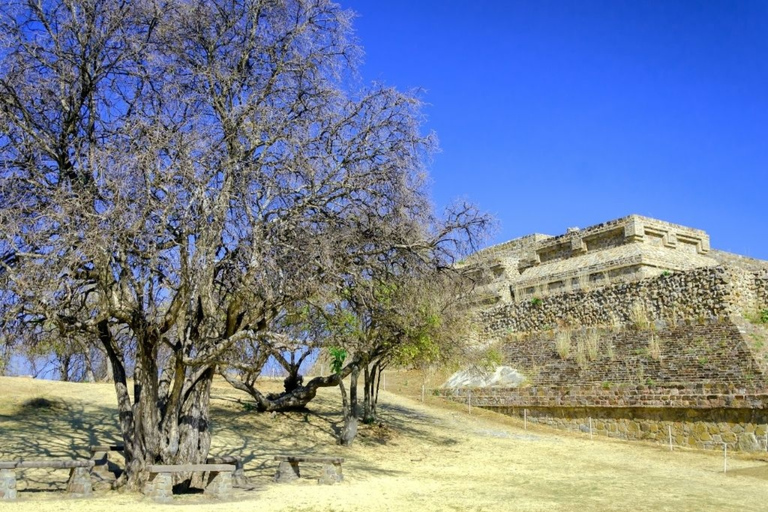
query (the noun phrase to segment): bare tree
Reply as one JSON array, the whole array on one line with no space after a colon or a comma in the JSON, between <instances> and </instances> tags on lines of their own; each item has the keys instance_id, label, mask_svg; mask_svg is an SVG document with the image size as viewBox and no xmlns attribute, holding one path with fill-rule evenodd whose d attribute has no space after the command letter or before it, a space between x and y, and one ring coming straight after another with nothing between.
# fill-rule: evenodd
<instances>
[{"instance_id":1,"label":"bare tree","mask_svg":"<svg viewBox=\"0 0 768 512\"><path fill-rule=\"evenodd\" d=\"M118 0L27 0L2 11L0 25L0 275L4 335L30 341L65 334L90 337L104 349L111 363L126 451L126 482L135 489L147 478L147 464L205 461L210 444L209 391L216 367L233 350L270 336L269 327L287 306L312 297L356 261L377 239L394 240L388 233L427 205L423 190L423 164L434 142L419 132L419 103L412 95L377 86L357 93L348 81L359 51L349 38L351 14L325 0L186 0L122 2Z\"/></svg>"},{"instance_id":2,"label":"bare tree","mask_svg":"<svg viewBox=\"0 0 768 512\"><path fill-rule=\"evenodd\" d=\"M444 220L433 219L428 208L413 210L395 221L391 217L377 223L375 237L367 236L364 243L350 245L353 262L342 269L332 290L286 309L282 320L269 327L272 340L262 339L258 349L242 351L253 356L232 361L221 373L233 386L251 394L259 411L281 411L305 407L322 387L339 386L342 394L343 426L339 437L342 444L351 444L356 434L359 415L357 385L360 374L364 379L363 421L375 421L380 371L393 361L403 365L436 364L460 352L467 344L471 321L461 303L472 288L472 282L454 266L456 260L474 249L487 231L489 218L469 205L462 204L450 209ZM284 393L264 394L258 388L257 381L266 356L278 359L288 373ZM332 354L331 375L315 377L305 384L298 374L301 359L319 349ZM350 380L348 392L344 381L348 376ZM290 362L284 354L291 354Z\"/></svg>"}]
</instances>

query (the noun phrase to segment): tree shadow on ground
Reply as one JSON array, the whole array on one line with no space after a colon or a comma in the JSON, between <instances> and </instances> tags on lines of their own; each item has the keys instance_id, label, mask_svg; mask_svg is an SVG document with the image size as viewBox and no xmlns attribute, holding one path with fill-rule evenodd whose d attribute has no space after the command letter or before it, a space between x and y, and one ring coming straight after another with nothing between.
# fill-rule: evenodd
<instances>
[{"instance_id":1,"label":"tree shadow on ground","mask_svg":"<svg viewBox=\"0 0 768 512\"><path fill-rule=\"evenodd\" d=\"M89 445L97 444L113 444L121 441L118 427L116 409L94 405L85 406L77 402L67 402L62 400L34 397L25 401L9 414L0 414L0 430L3 434L3 442L0 446L0 460L33 459L90 459ZM36 468L17 471L18 490L28 492L64 489L69 475L69 470Z\"/></svg>"},{"instance_id":2,"label":"tree shadow on ground","mask_svg":"<svg viewBox=\"0 0 768 512\"><path fill-rule=\"evenodd\" d=\"M271 482L278 465L274 455L332 456L345 458L344 468L360 479L403 473L384 468L376 459L376 446L397 445L400 437L405 436L433 446L444 446L460 442L451 437L436 434L429 427L437 422L433 417L408 407L383 402L378 406L383 421L372 425L361 424L355 444L367 450L348 449L337 444L334 431L342 422L339 397L333 393L319 394L305 411L272 414L249 411L235 391L219 389L212 394L211 411L212 456L232 455L242 458L246 475L252 483L265 485ZM122 443L116 407L112 407L56 398L31 397L7 414L0 414L0 429L3 433L3 442L0 446L0 460L47 458L90 458L89 446ZM19 473L19 490L27 492L65 489L68 472L63 470L30 469ZM306 475L315 475L311 465ZM120 456L115 462L122 464Z\"/></svg>"}]
</instances>

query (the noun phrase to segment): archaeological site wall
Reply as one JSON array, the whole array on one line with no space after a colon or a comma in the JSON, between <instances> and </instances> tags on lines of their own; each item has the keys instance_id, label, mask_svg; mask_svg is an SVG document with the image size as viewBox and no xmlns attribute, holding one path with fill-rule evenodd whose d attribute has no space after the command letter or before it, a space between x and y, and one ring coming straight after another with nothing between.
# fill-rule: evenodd
<instances>
[{"instance_id":1,"label":"archaeological site wall","mask_svg":"<svg viewBox=\"0 0 768 512\"><path fill-rule=\"evenodd\" d=\"M503 354L503 364L514 368L525 376L525 385L515 388L458 389L445 392L454 400L471 400L473 406L485 407L556 427L575 430L591 429L597 435L665 442L706 449L723 447L745 450L768 450L768 326L764 317L768 308L768 263L710 249L707 233L643 217L631 216L556 237L534 235L499 246L471 264L492 269L478 288L484 296L495 293L497 299L475 302L475 314L481 330L480 343ZM568 282L568 286L552 287L551 283ZM591 275L604 275L604 279L588 280ZM579 275L578 282L564 279ZM619 255L633 255L622 261Z\"/></svg>"}]
</instances>

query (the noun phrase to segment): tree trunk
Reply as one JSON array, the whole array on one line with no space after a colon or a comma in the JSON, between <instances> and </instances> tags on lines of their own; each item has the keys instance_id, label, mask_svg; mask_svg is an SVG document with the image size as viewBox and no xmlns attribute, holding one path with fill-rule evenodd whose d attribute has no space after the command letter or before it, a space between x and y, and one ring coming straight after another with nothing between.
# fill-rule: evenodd
<instances>
[{"instance_id":1,"label":"tree trunk","mask_svg":"<svg viewBox=\"0 0 768 512\"><path fill-rule=\"evenodd\" d=\"M291 393L302 385L303 381L303 377L299 373L299 365L295 364L289 364L286 369L288 374L284 380L284 387L285 393Z\"/></svg>"},{"instance_id":2,"label":"tree trunk","mask_svg":"<svg viewBox=\"0 0 768 512\"><path fill-rule=\"evenodd\" d=\"M67 354L62 355L58 356L60 365L60 380L63 382L68 382L70 375L70 368L71 356Z\"/></svg>"},{"instance_id":3,"label":"tree trunk","mask_svg":"<svg viewBox=\"0 0 768 512\"><path fill-rule=\"evenodd\" d=\"M93 368L93 362L88 347L84 347L83 353L84 361L84 372L83 381L91 383L96 381L95 374Z\"/></svg>"},{"instance_id":4,"label":"tree trunk","mask_svg":"<svg viewBox=\"0 0 768 512\"><path fill-rule=\"evenodd\" d=\"M377 413L378 398L383 370L384 370L384 366L378 366L378 368L375 385L373 397L373 411L374 417L378 418Z\"/></svg>"},{"instance_id":5,"label":"tree trunk","mask_svg":"<svg viewBox=\"0 0 768 512\"><path fill-rule=\"evenodd\" d=\"M193 384L183 403L178 419L169 418L165 421L175 422L178 427L178 452L170 459L175 463L194 464L205 463L209 452L211 441L209 408L210 402L210 392L214 371L213 366L205 371L198 381ZM205 484L202 480L202 473L178 475L177 484L183 484L183 488L191 487L204 488Z\"/></svg>"},{"instance_id":6,"label":"tree trunk","mask_svg":"<svg viewBox=\"0 0 768 512\"><path fill-rule=\"evenodd\" d=\"M339 385L342 397L343 425L338 438L339 444L346 446L351 446L357 434L357 419L353 412L353 408L347 394L343 381L339 381ZM350 385L350 395L352 388Z\"/></svg>"},{"instance_id":7,"label":"tree trunk","mask_svg":"<svg viewBox=\"0 0 768 512\"><path fill-rule=\"evenodd\" d=\"M126 470L118 484L134 491L141 491L148 478L147 466L153 464L202 463L206 460L210 446L209 406L211 385L214 372L212 367L201 369L192 380L186 375L189 369L178 365L179 371L169 393L178 393L178 402L159 396L160 384L157 363L157 345L153 339L138 339L137 344L137 357L134 375L134 394L132 403L127 383L127 377L122 357L107 325L104 321L99 326L99 338L105 348L111 364L118 401L119 421L125 448ZM181 474L174 479L184 487L201 485L201 482L190 480L190 475Z\"/></svg>"},{"instance_id":8,"label":"tree trunk","mask_svg":"<svg viewBox=\"0 0 768 512\"><path fill-rule=\"evenodd\" d=\"M363 418L363 423L370 424L376 421L375 405L374 398L374 390L377 371L377 364L375 363L368 365L364 368L364 395Z\"/></svg>"},{"instance_id":9,"label":"tree trunk","mask_svg":"<svg viewBox=\"0 0 768 512\"><path fill-rule=\"evenodd\" d=\"M358 405L358 387L359 367L358 365L354 365L350 374L349 406L351 414L354 418L358 418L359 414Z\"/></svg>"},{"instance_id":10,"label":"tree trunk","mask_svg":"<svg viewBox=\"0 0 768 512\"><path fill-rule=\"evenodd\" d=\"M329 387L339 385L342 378L348 373L334 374L323 377L316 377L311 380L305 385L298 386L293 391L275 396L266 396L259 391L252 385L250 385L224 372L222 376L234 387L249 394L256 401L256 410L260 412L281 412L304 409L307 404L315 398L318 389L322 387Z\"/></svg>"}]
</instances>

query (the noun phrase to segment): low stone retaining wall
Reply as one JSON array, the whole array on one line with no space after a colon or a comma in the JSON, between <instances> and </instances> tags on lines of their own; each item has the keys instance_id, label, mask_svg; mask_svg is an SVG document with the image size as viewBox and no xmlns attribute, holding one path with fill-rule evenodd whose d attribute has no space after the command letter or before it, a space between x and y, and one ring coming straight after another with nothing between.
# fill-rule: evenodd
<instances>
[{"instance_id":1,"label":"low stone retaining wall","mask_svg":"<svg viewBox=\"0 0 768 512\"><path fill-rule=\"evenodd\" d=\"M765 410L745 409L616 408L585 407L581 408L553 407L487 407L493 411L522 418L525 414L527 421L554 427L559 429L589 433L590 421L593 435L633 440L642 440L668 444L671 430L672 445L701 449L722 449L724 443L732 450L754 452L767 450L768 414Z\"/></svg>"},{"instance_id":2,"label":"low stone retaining wall","mask_svg":"<svg viewBox=\"0 0 768 512\"><path fill-rule=\"evenodd\" d=\"M470 393L473 406L488 407L506 407L577 408L584 407L607 408L643 408L666 407L682 409L718 409L723 408L768 410L768 395L763 388L751 388L734 386L721 383L710 384L653 386L639 385L619 385L606 389L596 386L572 386L568 387L552 386L535 386L523 388L492 388L445 390L443 394L447 397L464 403Z\"/></svg>"},{"instance_id":3,"label":"low stone retaining wall","mask_svg":"<svg viewBox=\"0 0 768 512\"><path fill-rule=\"evenodd\" d=\"M619 386L609 390L591 386L553 387L537 386L517 389L501 388L487 388L444 390L442 395L447 399L483 408L496 412L521 418L525 415L528 421L566 430L589 432L591 422L592 434L631 440L644 440L667 444L671 432L673 445L703 449L722 449L723 443L727 444L729 449L745 451L768 451L768 393L763 389L739 387L720 383L692 385L676 385L659 387L639 386Z\"/></svg>"}]
</instances>

